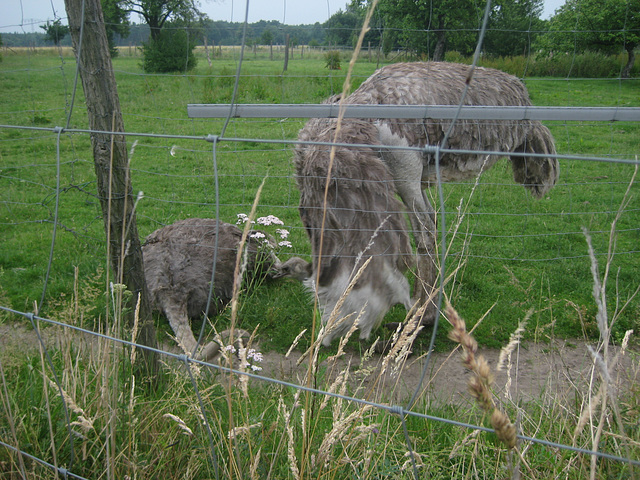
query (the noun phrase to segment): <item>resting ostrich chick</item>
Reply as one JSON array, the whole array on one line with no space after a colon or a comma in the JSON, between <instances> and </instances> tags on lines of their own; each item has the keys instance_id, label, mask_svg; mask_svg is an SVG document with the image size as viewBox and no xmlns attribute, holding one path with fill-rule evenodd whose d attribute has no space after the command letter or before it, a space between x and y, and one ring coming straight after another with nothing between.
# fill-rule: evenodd
<instances>
[{"instance_id":1,"label":"resting ostrich chick","mask_svg":"<svg viewBox=\"0 0 640 480\"><path fill-rule=\"evenodd\" d=\"M212 273L216 234L218 232L218 249L212 302L208 313L215 316L232 298L237 251L243 232L236 226L211 219L191 218L160 228L148 236L142 248L146 281L153 307L166 316L174 332L177 342L187 354L193 354L197 344L189 319L202 317L206 310ZM248 237L245 247L248 251L246 274L251 276L266 275L277 261L274 256L260 250L258 241ZM217 354L220 346L215 342L210 342L200 350L196 358L209 360ZM236 338L247 332L237 331Z\"/></svg>"},{"instance_id":2,"label":"resting ostrich chick","mask_svg":"<svg viewBox=\"0 0 640 480\"><path fill-rule=\"evenodd\" d=\"M435 154L427 152L386 149L382 146L409 147L440 146L451 149L496 151L503 152L505 156L512 152L555 155L554 140L549 130L538 121L484 120L457 120L445 145L441 144L452 121L431 119L417 120L395 119L371 120L377 135L356 136L347 128L340 132L337 142L367 143L375 145L395 182L396 189L408 211L415 234L418 253L418 278L414 299L424 303L435 285L437 274L435 259L435 212L423 190L436 183ZM344 101L349 104L440 105L459 105L468 79L469 86L463 105L494 106L531 106L527 90L518 78L497 70L477 67L469 79L470 67L466 65L436 62L392 64L379 69ZM542 197L558 181L559 169L557 159L550 157L510 156L515 181L522 184L536 197ZM476 176L497 162L499 155L442 153L440 160L441 181L458 181ZM436 313L435 304L431 301L423 317L423 324L433 323ZM306 137L314 141L320 136L311 132L312 126L307 126ZM364 164L370 162L366 152L356 154Z\"/></svg>"},{"instance_id":3,"label":"resting ostrich chick","mask_svg":"<svg viewBox=\"0 0 640 480\"><path fill-rule=\"evenodd\" d=\"M298 278L310 278L305 283L316 291L322 314L322 320L326 328L322 343L328 347L335 337L344 335L357 319L361 339L367 339L391 306L398 303L411 308L409 284L403 273L411 260L412 253L402 205L395 197L393 181L376 148L354 148L340 147L336 149L327 196L326 217L323 211L325 188L329 165L329 146L299 145L295 149L295 160L298 186L301 194L299 212L312 246L312 271L309 277L309 267L303 261ZM331 142L335 133L336 122L332 120L313 119L300 131L299 140ZM347 142L351 139L358 143L378 144L376 131L367 121L350 121L343 126L342 135ZM346 297L342 299L351 281L367 259L371 259ZM343 300L341 307L332 315L334 308Z\"/></svg>"}]
</instances>

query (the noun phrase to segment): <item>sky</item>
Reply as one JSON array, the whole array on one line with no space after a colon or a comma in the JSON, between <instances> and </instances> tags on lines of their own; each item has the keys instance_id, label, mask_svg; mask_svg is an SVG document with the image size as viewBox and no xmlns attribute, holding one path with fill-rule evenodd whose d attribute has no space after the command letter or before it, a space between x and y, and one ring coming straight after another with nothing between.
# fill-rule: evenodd
<instances>
[{"instance_id":1,"label":"sky","mask_svg":"<svg viewBox=\"0 0 640 480\"><path fill-rule=\"evenodd\" d=\"M249 1L249 14L248 19L250 23L262 20L276 20L289 25L322 23L339 10L345 10L348 0L200 0L201 8L211 19L238 22L244 21L247 1ZM58 18L65 18L64 0L2 0L0 7L0 32L43 32L38 26ZM550 17L558 7L564 4L565 0L544 0L543 20ZM141 23L138 19L131 17L131 21Z\"/></svg>"}]
</instances>

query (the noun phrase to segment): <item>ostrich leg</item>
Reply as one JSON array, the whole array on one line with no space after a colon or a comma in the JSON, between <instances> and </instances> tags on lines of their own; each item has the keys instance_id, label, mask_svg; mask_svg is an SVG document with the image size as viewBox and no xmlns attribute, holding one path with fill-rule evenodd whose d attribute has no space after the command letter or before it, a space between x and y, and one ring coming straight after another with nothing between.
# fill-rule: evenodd
<instances>
[{"instance_id":1,"label":"ostrich leg","mask_svg":"<svg viewBox=\"0 0 640 480\"><path fill-rule=\"evenodd\" d=\"M426 195L421 183L423 168L422 156L416 152L399 150L386 150L382 149L382 157L393 178L396 189L408 211L417 247L417 270L412 301L420 306L428 302L422 317L422 325L431 325L435 320L437 312L435 301L432 294L436 287L437 271L435 248L435 237L436 231L435 212ZM400 145L407 142L394 135L385 135L381 128L381 138L388 145Z\"/></svg>"},{"instance_id":2,"label":"ostrich leg","mask_svg":"<svg viewBox=\"0 0 640 480\"><path fill-rule=\"evenodd\" d=\"M192 330L187 313L187 309L186 305L175 302L163 296L163 300L161 307L169 322L179 345L187 355L191 355L196 348L197 342ZM215 342L211 342L206 345L196 354L195 359L207 361L213 358L219 352L219 345Z\"/></svg>"},{"instance_id":3,"label":"ostrich leg","mask_svg":"<svg viewBox=\"0 0 640 480\"><path fill-rule=\"evenodd\" d=\"M416 277L413 294L413 302L421 306L428 302L421 321L422 325L428 326L434 323L437 313L435 293L438 271L435 247L436 226L435 219L435 211L426 197L425 192L420 190L419 197L407 195L407 192L398 191L408 209L416 244Z\"/></svg>"},{"instance_id":4,"label":"ostrich leg","mask_svg":"<svg viewBox=\"0 0 640 480\"><path fill-rule=\"evenodd\" d=\"M173 301L165 295L160 299L162 303L161 308L167 318L174 333L178 344L186 354L192 354L197 345L197 342L191 329L186 305L179 302Z\"/></svg>"}]
</instances>

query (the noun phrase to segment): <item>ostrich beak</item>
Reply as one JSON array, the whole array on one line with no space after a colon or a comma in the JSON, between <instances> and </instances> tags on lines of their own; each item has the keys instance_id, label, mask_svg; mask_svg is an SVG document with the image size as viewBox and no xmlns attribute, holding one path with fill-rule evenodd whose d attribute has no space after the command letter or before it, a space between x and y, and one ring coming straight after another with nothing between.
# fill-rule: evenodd
<instances>
[{"instance_id":1,"label":"ostrich beak","mask_svg":"<svg viewBox=\"0 0 640 480\"><path fill-rule=\"evenodd\" d=\"M274 279L278 279L286 276L287 274L285 270L287 270L282 266L285 264L281 263L277 263L279 264L274 264L271 268L268 274L270 278Z\"/></svg>"},{"instance_id":2,"label":"ostrich beak","mask_svg":"<svg viewBox=\"0 0 640 480\"><path fill-rule=\"evenodd\" d=\"M274 264L269 274L271 278L275 279L289 277L301 281L303 281L311 277L312 273L312 267L310 263L298 257L293 257L285 262L279 262Z\"/></svg>"}]
</instances>

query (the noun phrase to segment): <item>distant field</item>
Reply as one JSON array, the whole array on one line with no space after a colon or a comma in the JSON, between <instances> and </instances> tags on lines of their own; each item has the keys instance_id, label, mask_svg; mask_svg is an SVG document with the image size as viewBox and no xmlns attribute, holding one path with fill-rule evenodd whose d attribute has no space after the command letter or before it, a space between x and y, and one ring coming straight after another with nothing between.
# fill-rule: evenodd
<instances>
[{"instance_id":1,"label":"distant field","mask_svg":"<svg viewBox=\"0 0 640 480\"><path fill-rule=\"evenodd\" d=\"M476 333L481 344L500 346L530 309L534 310L526 335L540 339L559 336L595 335L592 283L582 226L592 232L595 248L603 265L609 244L609 229L633 172L633 166L580 160L561 160L560 184L544 199L536 202L519 186L514 184L506 161L484 175L471 199L472 184L444 185L448 228L455 224L459 205L466 214L455 236L450 236L448 270L461 267L446 292L461 313L472 322L494 306ZM140 235L144 237L160 226L182 218L215 215L215 202L211 144L202 140L151 136L161 135L202 137L220 132L224 121L187 119L186 106L190 103L227 103L231 99L239 49L224 47L209 67L202 48L198 50L199 64L193 73L169 75L143 75L134 49L124 48L114 63L126 129L142 135L128 138L129 146L137 142L131 158L134 191L145 192L137 208ZM12 307L29 311L40 296L49 253L55 191L56 135L50 130L0 128L1 253L0 295ZM237 213L247 213L260 181L268 175L258 215L274 214L283 219L292 232L293 253L305 256L311 251L297 213L298 195L293 177L290 144L260 143L261 139L294 140L304 121L293 119L231 120L225 136L239 141L221 141L217 154L221 219L234 223ZM61 135L61 175L60 222L45 313L53 314L57 300L71 291L74 266L86 282L105 267L103 228L96 192L89 138L86 134ZM6 53L0 67L0 80L4 92L0 100L0 125L50 128L65 125L70 105L76 64L68 47L60 55L56 49ZM247 48L237 98L238 103L316 103L341 90L348 60L346 52L342 70L326 70L321 52L295 49L287 72L282 72L282 51L274 48L276 61L269 61L269 47ZM264 285L242 304L242 326L249 329L259 324L273 349L287 349L294 333L306 327L311 314L308 296L298 284ZM640 106L638 81L527 78L526 82L535 105L580 106ZM640 127L637 123L549 122L561 154L633 159L640 149ZM622 302L637 287L640 276L639 232L640 198L633 194L619 221L608 292ZM617 338L636 324L640 309L637 299L625 309L615 327ZM375 70L377 57L362 53L352 80L355 87ZM87 128L82 89L78 90L70 124L72 128ZM389 320L402 320L405 312L399 307L389 314ZM443 332L440 344L447 343Z\"/></svg>"}]
</instances>

